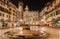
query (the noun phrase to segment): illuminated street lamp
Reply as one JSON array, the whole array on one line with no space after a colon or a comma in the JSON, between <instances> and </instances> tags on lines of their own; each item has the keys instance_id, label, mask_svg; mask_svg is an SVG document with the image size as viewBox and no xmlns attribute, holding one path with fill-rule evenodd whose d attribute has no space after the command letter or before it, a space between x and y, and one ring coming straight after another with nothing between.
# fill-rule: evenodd
<instances>
[{"instance_id":1,"label":"illuminated street lamp","mask_svg":"<svg viewBox=\"0 0 60 39\"><path fill-rule=\"evenodd\" d=\"M34 22L33 25L35 24Z\"/></svg>"},{"instance_id":2,"label":"illuminated street lamp","mask_svg":"<svg viewBox=\"0 0 60 39\"><path fill-rule=\"evenodd\" d=\"M39 23L39 21L37 21L36 24L37 26Z\"/></svg>"},{"instance_id":3,"label":"illuminated street lamp","mask_svg":"<svg viewBox=\"0 0 60 39\"><path fill-rule=\"evenodd\" d=\"M41 19L41 23L44 24L46 24L46 20L45 19Z\"/></svg>"},{"instance_id":4,"label":"illuminated street lamp","mask_svg":"<svg viewBox=\"0 0 60 39\"><path fill-rule=\"evenodd\" d=\"M43 22L46 20L42 19L40 20Z\"/></svg>"},{"instance_id":5,"label":"illuminated street lamp","mask_svg":"<svg viewBox=\"0 0 60 39\"><path fill-rule=\"evenodd\" d=\"M17 23L14 23L14 27L16 27Z\"/></svg>"},{"instance_id":6,"label":"illuminated street lamp","mask_svg":"<svg viewBox=\"0 0 60 39\"><path fill-rule=\"evenodd\" d=\"M42 26L41 31L46 31L44 27L43 28Z\"/></svg>"},{"instance_id":7,"label":"illuminated street lamp","mask_svg":"<svg viewBox=\"0 0 60 39\"><path fill-rule=\"evenodd\" d=\"M21 18L20 20L20 24L23 24L23 20Z\"/></svg>"},{"instance_id":8,"label":"illuminated street lamp","mask_svg":"<svg viewBox=\"0 0 60 39\"><path fill-rule=\"evenodd\" d=\"M57 22L60 23L60 21Z\"/></svg>"},{"instance_id":9,"label":"illuminated street lamp","mask_svg":"<svg viewBox=\"0 0 60 39\"><path fill-rule=\"evenodd\" d=\"M20 30L20 34L23 34L23 27L20 27L19 30Z\"/></svg>"},{"instance_id":10,"label":"illuminated street lamp","mask_svg":"<svg viewBox=\"0 0 60 39\"><path fill-rule=\"evenodd\" d=\"M20 19L20 23L21 22L24 20Z\"/></svg>"}]
</instances>

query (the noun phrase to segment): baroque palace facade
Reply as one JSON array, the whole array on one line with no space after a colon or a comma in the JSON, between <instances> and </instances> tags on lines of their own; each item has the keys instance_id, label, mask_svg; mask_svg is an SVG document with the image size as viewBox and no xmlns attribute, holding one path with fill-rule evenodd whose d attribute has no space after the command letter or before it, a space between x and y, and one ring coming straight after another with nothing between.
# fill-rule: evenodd
<instances>
[{"instance_id":1,"label":"baroque palace facade","mask_svg":"<svg viewBox=\"0 0 60 39\"><path fill-rule=\"evenodd\" d=\"M29 9L27 5L23 14L23 19L26 25L27 24L31 24L29 25L38 24L38 19L39 21L38 16L38 11L29 11Z\"/></svg>"},{"instance_id":2,"label":"baroque palace facade","mask_svg":"<svg viewBox=\"0 0 60 39\"><path fill-rule=\"evenodd\" d=\"M24 24L29 25L27 27L29 28L30 26L30 30L33 30L38 31L39 29L39 25L38 27L39 23L39 17L38 19L39 15L38 17L39 12L37 11L29 11L29 9L27 5L23 14L23 18Z\"/></svg>"},{"instance_id":3,"label":"baroque palace facade","mask_svg":"<svg viewBox=\"0 0 60 39\"><path fill-rule=\"evenodd\" d=\"M3 22L3 28L4 27L14 27L15 26L18 19L20 19L20 13L17 7L10 2L8 1L10 0L0 0L0 20L4 21ZM2 23L0 23L1 25L2 25ZM1 27L2 27L2 26L1 26Z\"/></svg>"}]
</instances>

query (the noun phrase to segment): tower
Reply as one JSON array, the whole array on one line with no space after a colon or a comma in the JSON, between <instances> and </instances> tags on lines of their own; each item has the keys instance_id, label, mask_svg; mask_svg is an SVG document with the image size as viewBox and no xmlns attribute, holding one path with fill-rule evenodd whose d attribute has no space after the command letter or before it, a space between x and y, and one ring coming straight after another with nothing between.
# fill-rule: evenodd
<instances>
[{"instance_id":1,"label":"tower","mask_svg":"<svg viewBox=\"0 0 60 39\"><path fill-rule=\"evenodd\" d=\"M27 15L29 11L29 10L28 6L26 5L25 11Z\"/></svg>"},{"instance_id":2,"label":"tower","mask_svg":"<svg viewBox=\"0 0 60 39\"><path fill-rule=\"evenodd\" d=\"M18 7L18 8L20 12L20 19L23 19L23 2L20 2L19 0Z\"/></svg>"},{"instance_id":3,"label":"tower","mask_svg":"<svg viewBox=\"0 0 60 39\"><path fill-rule=\"evenodd\" d=\"M29 10L28 6L26 6L25 11L28 11Z\"/></svg>"},{"instance_id":4,"label":"tower","mask_svg":"<svg viewBox=\"0 0 60 39\"><path fill-rule=\"evenodd\" d=\"M23 15L25 23L26 25L29 21L29 9L27 5L25 8L24 17Z\"/></svg>"}]
</instances>

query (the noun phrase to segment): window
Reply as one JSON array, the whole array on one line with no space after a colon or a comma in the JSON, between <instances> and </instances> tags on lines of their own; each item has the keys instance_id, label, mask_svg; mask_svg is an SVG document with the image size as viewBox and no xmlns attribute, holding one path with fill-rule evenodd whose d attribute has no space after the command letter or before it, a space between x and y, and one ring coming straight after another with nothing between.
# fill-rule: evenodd
<instances>
[{"instance_id":1,"label":"window","mask_svg":"<svg viewBox=\"0 0 60 39\"><path fill-rule=\"evenodd\" d=\"M1 4L2 6L2 3Z\"/></svg>"},{"instance_id":2,"label":"window","mask_svg":"<svg viewBox=\"0 0 60 39\"><path fill-rule=\"evenodd\" d=\"M25 28L26 30L30 30L30 28Z\"/></svg>"},{"instance_id":3,"label":"window","mask_svg":"<svg viewBox=\"0 0 60 39\"><path fill-rule=\"evenodd\" d=\"M8 13L11 14L11 12Z\"/></svg>"},{"instance_id":4,"label":"window","mask_svg":"<svg viewBox=\"0 0 60 39\"><path fill-rule=\"evenodd\" d=\"M56 4L56 1L54 1L54 4Z\"/></svg>"},{"instance_id":5,"label":"window","mask_svg":"<svg viewBox=\"0 0 60 39\"><path fill-rule=\"evenodd\" d=\"M0 6L0 10L9 14L11 14L10 11Z\"/></svg>"},{"instance_id":6,"label":"window","mask_svg":"<svg viewBox=\"0 0 60 39\"><path fill-rule=\"evenodd\" d=\"M45 12L45 15L49 14L47 13L49 12Z\"/></svg>"},{"instance_id":7,"label":"window","mask_svg":"<svg viewBox=\"0 0 60 39\"><path fill-rule=\"evenodd\" d=\"M4 1L5 3L5 0Z\"/></svg>"},{"instance_id":8,"label":"window","mask_svg":"<svg viewBox=\"0 0 60 39\"><path fill-rule=\"evenodd\" d=\"M54 14L50 14L50 17L54 16L52 15Z\"/></svg>"},{"instance_id":9,"label":"window","mask_svg":"<svg viewBox=\"0 0 60 39\"><path fill-rule=\"evenodd\" d=\"M49 7L49 5L47 8L48 11Z\"/></svg>"},{"instance_id":10,"label":"window","mask_svg":"<svg viewBox=\"0 0 60 39\"><path fill-rule=\"evenodd\" d=\"M13 24L12 25L13 27Z\"/></svg>"},{"instance_id":11,"label":"window","mask_svg":"<svg viewBox=\"0 0 60 39\"><path fill-rule=\"evenodd\" d=\"M4 13L3 16L4 18Z\"/></svg>"},{"instance_id":12,"label":"window","mask_svg":"<svg viewBox=\"0 0 60 39\"><path fill-rule=\"evenodd\" d=\"M56 10L56 15L60 14L60 10L58 10L57 12Z\"/></svg>"},{"instance_id":13,"label":"window","mask_svg":"<svg viewBox=\"0 0 60 39\"><path fill-rule=\"evenodd\" d=\"M52 3L50 6L52 7Z\"/></svg>"},{"instance_id":14,"label":"window","mask_svg":"<svg viewBox=\"0 0 60 39\"><path fill-rule=\"evenodd\" d=\"M1 12L0 15L1 16L2 16Z\"/></svg>"},{"instance_id":15,"label":"window","mask_svg":"<svg viewBox=\"0 0 60 39\"><path fill-rule=\"evenodd\" d=\"M2 1L4 2L0 2L2 3L0 4L5 6L5 2L4 4L5 0Z\"/></svg>"},{"instance_id":16,"label":"window","mask_svg":"<svg viewBox=\"0 0 60 39\"><path fill-rule=\"evenodd\" d=\"M3 5L5 6L4 2Z\"/></svg>"},{"instance_id":17,"label":"window","mask_svg":"<svg viewBox=\"0 0 60 39\"><path fill-rule=\"evenodd\" d=\"M8 18L8 15L7 16Z\"/></svg>"},{"instance_id":18,"label":"window","mask_svg":"<svg viewBox=\"0 0 60 39\"><path fill-rule=\"evenodd\" d=\"M9 25L6 23L3 25L6 27Z\"/></svg>"},{"instance_id":19,"label":"window","mask_svg":"<svg viewBox=\"0 0 60 39\"><path fill-rule=\"evenodd\" d=\"M7 4L9 4L9 1L7 1Z\"/></svg>"},{"instance_id":20,"label":"window","mask_svg":"<svg viewBox=\"0 0 60 39\"><path fill-rule=\"evenodd\" d=\"M1 1L0 3L1 5Z\"/></svg>"},{"instance_id":21,"label":"window","mask_svg":"<svg viewBox=\"0 0 60 39\"><path fill-rule=\"evenodd\" d=\"M8 9L11 11L11 8Z\"/></svg>"},{"instance_id":22,"label":"window","mask_svg":"<svg viewBox=\"0 0 60 39\"><path fill-rule=\"evenodd\" d=\"M10 16L9 17L10 19Z\"/></svg>"},{"instance_id":23,"label":"window","mask_svg":"<svg viewBox=\"0 0 60 39\"><path fill-rule=\"evenodd\" d=\"M15 12L15 10L12 11Z\"/></svg>"}]
</instances>

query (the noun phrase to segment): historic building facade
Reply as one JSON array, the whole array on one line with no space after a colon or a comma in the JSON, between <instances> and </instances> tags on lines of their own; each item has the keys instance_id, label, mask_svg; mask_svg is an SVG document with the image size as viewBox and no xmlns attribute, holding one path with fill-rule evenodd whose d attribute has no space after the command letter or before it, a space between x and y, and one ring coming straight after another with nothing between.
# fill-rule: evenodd
<instances>
[{"instance_id":1,"label":"historic building facade","mask_svg":"<svg viewBox=\"0 0 60 39\"><path fill-rule=\"evenodd\" d=\"M54 0L53 2L49 4L48 2L47 5L40 13L41 19L42 21L40 22L48 25L48 26L55 27L59 27L60 25L59 26L60 14L60 0ZM59 22L56 21L57 19L58 21ZM56 24L57 24L57 25L56 26Z\"/></svg>"},{"instance_id":2,"label":"historic building facade","mask_svg":"<svg viewBox=\"0 0 60 39\"><path fill-rule=\"evenodd\" d=\"M38 20L38 11L29 11L29 9L27 5L23 14L23 19L26 25L27 24L34 24L35 22L35 25ZM37 22L37 24L38 24L38 23Z\"/></svg>"},{"instance_id":3,"label":"historic building facade","mask_svg":"<svg viewBox=\"0 0 60 39\"><path fill-rule=\"evenodd\" d=\"M60 0L54 0L53 2L49 4L48 2L47 5L40 13L40 16L42 16L42 18L47 19L47 18L56 16L58 14L57 11L60 10L59 7L60 9Z\"/></svg>"},{"instance_id":4,"label":"historic building facade","mask_svg":"<svg viewBox=\"0 0 60 39\"><path fill-rule=\"evenodd\" d=\"M17 9L15 5L14 5L10 2L8 1L10 0L0 0L0 20L2 20L4 24L3 23L4 28L5 26L8 27L14 27L16 22L17 22L17 19L20 19L20 13L18 9Z\"/></svg>"}]
</instances>

